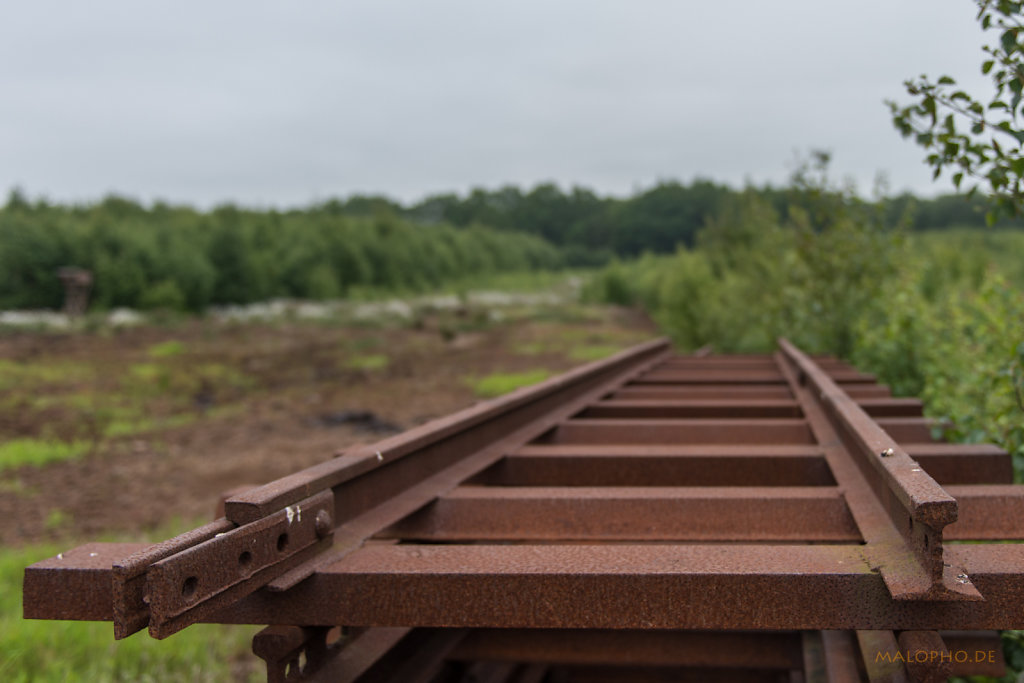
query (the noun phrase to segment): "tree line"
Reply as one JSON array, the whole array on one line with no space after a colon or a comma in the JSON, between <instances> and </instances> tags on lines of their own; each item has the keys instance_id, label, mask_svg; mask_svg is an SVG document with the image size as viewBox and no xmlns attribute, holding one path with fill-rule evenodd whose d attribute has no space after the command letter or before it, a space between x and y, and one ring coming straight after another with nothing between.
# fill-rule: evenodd
<instances>
[{"instance_id":1,"label":"tree line","mask_svg":"<svg viewBox=\"0 0 1024 683\"><path fill-rule=\"evenodd\" d=\"M493 190L477 188L462 196L455 194L436 195L406 206L384 196L358 195L345 200L333 199L321 207L337 214L361 216L390 213L424 225L441 222L457 226L479 224L537 235L561 248L572 265L600 265L612 256L629 257L645 252L672 253L678 245L694 246L699 232L711 218L755 195L786 220L794 207L804 210L820 205L819 199L800 186L747 188L741 191L707 180L697 179L687 184L669 180L626 198L600 196L585 188L574 187L566 191L551 183L540 184L527 191L511 185ZM943 195L935 198L920 198L908 193L870 203L836 191L836 199L883 207L885 221L890 225L904 224L914 231L970 227L984 228L990 203L984 196ZM996 227L1023 228L1024 220L1003 217Z\"/></svg>"},{"instance_id":2,"label":"tree line","mask_svg":"<svg viewBox=\"0 0 1024 683\"><path fill-rule=\"evenodd\" d=\"M417 225L388 213L373 217L344 216L321 207L299 211L256 211L227 206L208 212L157 203L150 207L112 196L94 205L72 207L27 202L15 192L0 213L0 308L59 308L64 292L55 274L59 267L74 265L93 271L93 308L122 307L200 311L212 305L249 303L279 297L318 299L344 297L356 286L421 292L473 274L559 268L564 262L558 249L537 236L476 226Z\"/></svg>"},{"instance_id":3,"label":"tree line","mask_svg":"<svg viewBox=\"0 0 1024 683\"><path fill-rule=\"evenodd\" d=\"M629 258L645 253L672 253L679 246L693 247L702 229L716 217L735 210L754 197L787 221L794 210L804 213L812 229L821 229L827 221L821 192L811 193L796 181L790 188L761 187L739 191L702 179L689 183L665 182L627 198L604 197L578 187L565 191L550 183L525 190L510 186L495 190L476 189L464 196L444 193L407 206L381 196L354 196L287 211L243 209L229 204L207 212L158 202L148 207L114 195L92 205L67 206L29 200L15 190L0 211L0 308L59 307L63 292L54 272L63 265L77 265L95 274L93 306L101 309L120 306L200 311L211 305L243 303L281 297L321 299L347 296L355 286L420 292L477 273L605 265L614 258ZM917 230L985 226L986 200L952 195L923 200L906 194L874 204L837 191L826 195L832 208L853 202L876 211L887 225L905 225ZM1002 227L1022 227L1023 221L1004 218Z\"/></svg>"}]
</instances>

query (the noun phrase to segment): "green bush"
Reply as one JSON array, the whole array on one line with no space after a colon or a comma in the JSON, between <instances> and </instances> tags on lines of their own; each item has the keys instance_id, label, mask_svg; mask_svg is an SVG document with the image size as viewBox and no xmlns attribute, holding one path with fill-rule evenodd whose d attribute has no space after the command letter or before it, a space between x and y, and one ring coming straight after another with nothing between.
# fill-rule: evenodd
<instances>
[{"instance_id":1,"label":"green bush","mask_svg":"<svg viewBox=\"0 0 1024 683\"><path fill-rule=\"evenodd\" d=\"M596 281L623 283L630 291L610 293L605 283L590 290L615 302L627 299L640 302L683 350L710 344L719 352L770 352L783 334L807 351L836 354L877 375L898 394L921 396L929 415L946 419L953 425L947 436L957 441L992 441L1014 454L1017 472L1024 473L1024 297L996 264L1007 262L1006 249L1022 243L1023 236L944 233L906 239L900 231L883 227L874 209L857 204L856 199L821 195L831 206L790 210L786 222L754 194L745 203L722 212L699 233L697 249L681 249L673 256L649 257L607 267Z\"/></svg>"}]
</instances>

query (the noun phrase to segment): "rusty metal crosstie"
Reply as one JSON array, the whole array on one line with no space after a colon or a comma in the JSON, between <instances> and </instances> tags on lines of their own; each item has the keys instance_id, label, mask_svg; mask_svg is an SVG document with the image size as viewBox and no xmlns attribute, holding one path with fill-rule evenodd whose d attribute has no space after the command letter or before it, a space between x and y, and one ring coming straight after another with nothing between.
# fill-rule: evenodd
<instances>
[{"instance_id":1,"label":"rusty metal crosstie","mask_svg":"<svg viewBox=\"0 0 1024 683\"><path fill-rule=\"evenodd\" d=\"M23 590L26 618L111 620L118 639L145 628L160 639L198 622L266 624L252 644L273 681L858 681L943 680L950 675L997 674L1004 668L996 629L1024 628L1024 545L982 541L1024 540L1024 487L1014 485L1009 454L993 446L937 442L917 399L895 398L873 378L833 358L809 356L783 339L775 355L673 355L666 340L657 340L324 462L226 500L222 519L158 545L89 544L28 567Z\"/></svg>"}]
</instances>

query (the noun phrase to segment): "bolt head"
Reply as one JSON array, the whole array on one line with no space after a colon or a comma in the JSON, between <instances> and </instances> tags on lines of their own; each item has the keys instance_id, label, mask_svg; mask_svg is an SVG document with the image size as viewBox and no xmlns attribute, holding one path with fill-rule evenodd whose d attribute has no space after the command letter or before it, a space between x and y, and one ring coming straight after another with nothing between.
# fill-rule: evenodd
<instances>
[{"instance_id":1,"label":"bolt head","mask_svg":"<svg viewBox=\"0 0 1024 683\"><path fill-rule=\"evenodd\" d=\"M315 530L316 534L320 539L325 537L333 530L333 521L330 513L326 510L320 510L317 514L315 521Z\"/></svg>"}]
</instances>

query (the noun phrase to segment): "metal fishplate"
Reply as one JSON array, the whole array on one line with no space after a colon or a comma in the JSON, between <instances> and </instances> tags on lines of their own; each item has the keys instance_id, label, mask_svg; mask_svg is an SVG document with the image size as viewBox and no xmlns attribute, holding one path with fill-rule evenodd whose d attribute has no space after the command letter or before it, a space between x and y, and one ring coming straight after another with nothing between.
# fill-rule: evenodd
<instances>
[{"instance_id":1,"label":"metal fishplate","mask_svg":"<svg viewBox=\"0 0 1024 683\"><path fill-rule=\"evenodd\" d=\"M283 574L327 549L332 544L334 528L334 495L330 489L316 494L252 522L237 527L223 519L167 542L147 549L113 566L113 592L115 636L122 639L148 625L152 637L164 638L254 592Z\"/></svg>"}]
</instances>

